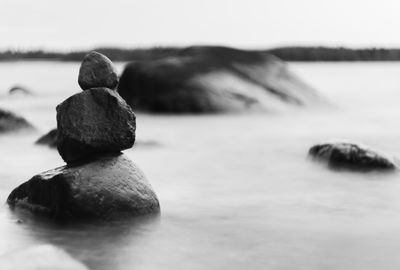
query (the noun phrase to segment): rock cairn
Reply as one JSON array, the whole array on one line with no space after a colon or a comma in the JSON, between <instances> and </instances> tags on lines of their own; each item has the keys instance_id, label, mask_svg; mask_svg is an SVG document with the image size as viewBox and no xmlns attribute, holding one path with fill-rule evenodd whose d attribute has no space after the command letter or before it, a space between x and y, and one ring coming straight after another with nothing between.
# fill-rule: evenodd
<instances>
[{"instance_id":1,"label":"rock cairn","mask_svg":"<svg viewBox=\"0 0 400 270\"><path fill-rule=\"evenodd\" d=\"M19 206L47 212L56 217L75 216L109 218L159 212L159 203L157 197L142 171L125 155L121 151L130 148L134 145L136 124L135 115L131 109L115 90L118 84L118 77L114 66L108 58L98 52L91 52L84 58L80 68L78 81L83 91L70 97L57 106L57 150L67 165L37 175L14 190L8 198L8 203L12 206Z\"/></svg>"}]
</instances>

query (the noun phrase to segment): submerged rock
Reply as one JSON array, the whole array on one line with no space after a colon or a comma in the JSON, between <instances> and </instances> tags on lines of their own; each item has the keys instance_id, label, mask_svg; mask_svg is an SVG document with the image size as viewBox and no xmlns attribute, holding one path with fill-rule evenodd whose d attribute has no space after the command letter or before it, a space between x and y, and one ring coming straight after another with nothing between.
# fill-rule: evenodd
<instances>
[{"instance_id":1,"label":"submerged rock","mask_svg":"<svg viewBox=\"0 0 400 270\"><path fill-rule=\"evenodd\" d=\"M68 163L84 159L99 153L118 152L132 147L135 141L135 128L136 130L135 116L131 108L116 92L106 88L93 88L72 96L57 106L57 125L58 133L57 144L58 150L62 158Z\"/></svg>"},{"instance_id":2,"label":"submerged rock","mask_svg":"<svg viewBox=\"0 0 400 270\"><path fill-rule=\"evenodd\" d=\"M51 245L47 244L45 245L39 245L30 247L26 247L4 254L0 256L0 269L5 270L89 270L86 266L80 262L74 259L68 254L63 250Z\"/></svg>"},{"instance_id":3,"label":"submerged rock","mask_svg":"<svg viewBox=\"0 0 400 270\"><path fill-rule=\"evenodd\" d=\"M16 131L27 129L34 129L32 125L25 120L24 118L13 113L12 112L0 109L0 133Z\"/></svg>"},{"instance_id":4,"label":"submerged rock","mask_svg":"<svg viewBox=\"0 0 400 270\"><path fill-rule=\"evenodd\" d=\"M58 132L56 128L51 130L48 133L40 137L35 143L36 144L42 145L46 145L52 148L56 148L57 146L57 142Z\"/></svg>"},{"instance_id":5,"label":"submerged rock","mask_svg":"<svg viewBox=\"0 0 400 270\"><path fill-rule=\"evenodd\" d=\"M32 91L25 87L18 85L14 85L16 86L11 87L9 91L9 94L14 94L21 93L19 94L31 95L32 93Z\"/></svg>"},{"instance_id":6,"label":"submerged rock","mask_svg":"<svg viewBox=\"0 0 400 270\"><path fill-rule=\"evenodd\" d=\"M47 214L57 218L71 218L75 217L108 219L134 216L143 214L160 212L158 199L151 186L142 172L132 161L123 154L114 154L96 158L87 163L72 166L68 165L38 174L12 191L7 200L9 206L25 208Z\"/></svg>"},{"instance_id":7,"label":"submerged rock","mask_svg":"<svg viewBox=\"0 0 400 270\"><path fill-rule=\"evenodd\" d=\"M332 169L345 169L359 171L393 171L398 167L393 160L375 151L362 146L351 143L343 143L328 143L315 145L309 149L309 156L316 160L324 162Z\"/></svg>"},{"instance_id":8,"label":"submerged rock","mask_svg":"<svg viewBox=\"0 0 400 270\"><path fill-rule=\"evenodd\" d=\"M78 83L83 90L99 87L104 87L109 88L115 90L118 84L119 78L114 65L109 58L97 52L93 51L86 55L83 60L79 72Z\"/></svg>"},{"instance_id":9,"label":"submerged rock","mask_svg":"<svg viewBox=\"0 0 400 270\"><path fill-rule=\"evenodd\" d=\"M319 100L314 90L292 74L284 62L273 56L260 51L250 51L240 50L224 47L191 47L180 51L174 56L151 61L139 61L128 64L121 76L118 91L128 104L139 110L158 113L209 113L239 111L253 109L264 110L279 109L288 105L301 106Z\"/></svg>"}]
</instances>

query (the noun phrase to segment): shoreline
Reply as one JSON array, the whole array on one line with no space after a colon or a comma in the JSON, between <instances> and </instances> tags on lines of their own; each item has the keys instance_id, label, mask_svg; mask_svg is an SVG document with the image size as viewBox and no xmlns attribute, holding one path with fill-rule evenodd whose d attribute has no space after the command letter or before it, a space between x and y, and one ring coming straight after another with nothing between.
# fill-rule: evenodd
<instances>
[{"instance_id":1,"label":"shoreline","mask_svg":"<svg viewBox=\"0 0 400 270\"><path fill-rule=\"evenodd\" d=\"M393 62L400 61L400 48L378 48L374 47L358 48L336 47L312 46L293 46L258 49L251 49L213 45L193 45L195 46L181 47L166 46L164 47L130 48L132 49L109 47L102 47L91 49L109 56L112 61L146 61L159 59L171 56L175 56L184 54L186 50L193 48L230 48L235 50L251 52L256 52L264 54L271 54L287 62L383 62ZM50 61L79 62L90 50L80 50L64 52L62 51L54 51L38 49L26 50L18 50L8 49L0 51L0 62L23 61Z\"/></svg>"}]
</instances>

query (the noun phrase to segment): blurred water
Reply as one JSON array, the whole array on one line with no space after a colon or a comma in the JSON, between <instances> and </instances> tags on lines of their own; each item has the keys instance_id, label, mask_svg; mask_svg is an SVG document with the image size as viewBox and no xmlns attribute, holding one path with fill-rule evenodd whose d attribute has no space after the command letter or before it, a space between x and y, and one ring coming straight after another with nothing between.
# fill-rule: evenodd
<instances>
[{"instance_id":1,"label":"blurred water","mask_svg":"<svg viewBox=\"0 0 400 270\"><path fill-rule=\"evenodd\" d=\"M127 222L80 224L53 224L25 213L12 213L5 204L0 207L0 254L15 248L41 243L49 243L59 246L94 269L256 269L399 269L400 261L397 251L400 246L400 179L398 174L358 174L330 171L306 159L308 148L318 142L335 139L344 139L363 143L400 157L400 63L317 63L307 64L293 63L290 67L330 101L331 105L325 108L294 109L280 114L219 115L213 116L163 116L137 115L137 140L158 142L153 146L136 146L126 152L146 173L160 199L162 211L160 216L140 218ZM0 136L0 201L4 202L12 189L37 173L64 164L56 151L32 144L38 136L55 126L55 106L68 96L79 91L77 80L78 63L15 62L0 64L0 108L9 108L30 120L39 130L35 133ZM36 93L32 96L6 95L8 88L17 83L30 87Z\"/></svg>"}]
</instances>

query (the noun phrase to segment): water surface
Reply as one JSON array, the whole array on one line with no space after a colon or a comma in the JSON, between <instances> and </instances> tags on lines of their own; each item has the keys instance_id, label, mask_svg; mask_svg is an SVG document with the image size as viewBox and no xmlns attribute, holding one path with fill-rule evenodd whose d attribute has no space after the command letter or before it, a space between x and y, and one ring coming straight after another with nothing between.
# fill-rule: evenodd
<instances>
[{"instance_id":1,"label":"water surface","mask_svg":"<svg viewBox=\"0 0 400 270\"><path fill-rule=\"evenodd\" d=\"M292 63L291 68L313 86L330 101L331 106L288 110L282 113L202 116L165 116L137 115L137 136L139 141L156 141L155 145L139 145L125 152L144 170L159 197L162 210L161 215L141 218L126 222L78 224L53 224L25 213L12 213L5 204L0 207L0 255L13 249L41 243L50 243L62 248L93 269L305 269L400 269L400 258L397 253L400 246L400 174L359 174L331 171L306 159L307 151L313 144L329 140L344 139L370 145L391 155L400 155L400 63L316 63L308 64ZM77 80L78 64L50 62L0 63L0 107L12 109L30 120L39 130L35 133L0 136L0 201L4 202L12 189L37 173L64 164L57 151L32 144L39 136L55 126L55 106L68 96L79 91ZM7 95L7 89L17 83L30 87L36 93L31 96Z\"/></svg>"}]
</instances>

